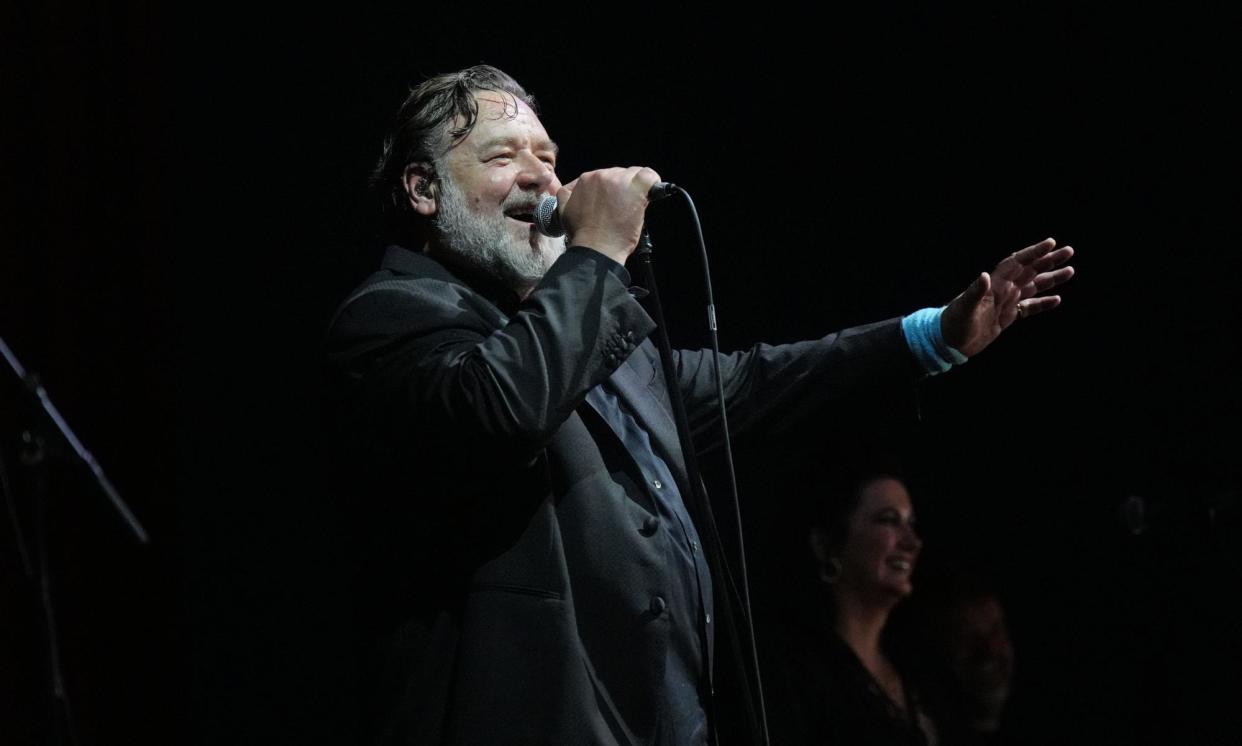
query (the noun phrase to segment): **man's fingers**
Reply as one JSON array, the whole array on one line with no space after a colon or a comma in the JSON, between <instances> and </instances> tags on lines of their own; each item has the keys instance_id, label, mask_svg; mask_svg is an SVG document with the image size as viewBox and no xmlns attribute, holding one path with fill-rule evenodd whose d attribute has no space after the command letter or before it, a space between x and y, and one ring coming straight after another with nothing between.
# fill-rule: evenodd
<instances>
[{"instance_id":1,"label":"man's fingers","mask_svg":"<svg viewBox=\"0 0 1242 746\"><path fill-rule=\"evenodd\" d=\"M1024 300L1019 304L1020 308L1020 317L1025 318L1057 307L1061 301L1061 296L1042 296L1031 298Z\"/></svg>"},{"instance_id":2,"label":"man's fingers","mask_svg":"<svg viewBox=\"0 0 1242 746\"><path fill-rule=\"evenodd\" d=\"M999 264L995 271L999 278L1027 286L1035 280L1037 273L1045 273L1063 264L1075 255L1073 246L1064 246L1050 251L1055 244L1055 239L1048 239L1025 248L1008 257ZM1067 280L1072 274L1072 269L1068 276L1056 275L1058 279L1050 285L1044 285L1041 290Z\"/></svg>"},{"instance_id":3,"label":"man's fingers","mask_svg":"<svg viewBox=\"0 0 1242 746\"><path fill-rule=\"evenodd\" d=\"M983 296L987 293L991 286L991 280L990 275L986 272L982 272L978 278L972 283L962 295L964 301L972 307L978 303Z\"/></svg>"},{"instance_id":4,"label":"man's fingers","mask_svg":"<svg viewBox=\"0 0 1242 746\"><path fill-rule=\"evenodd\" d=\"M1069 260L1074 254L1074 250L1072 246L1067 245L1057 249L1038 258L1031 265L1036 271L1043 272L1058 266Z\"/></svg>"},{"instance_id":5,"label":"man's fingers","mask_svg":"<svg viewBox=\"0 0 1242 746\"><path fill-rule=\"evenodd\" d=\"M625 261L638 241L651 186L658 181L659 175L653 170L643 167L613 167L585 172L560 191L567 197L562 217L573 236L574 242L591 248L621 263Z\"/></svg>"},{"instance_id":6,"label":"man's fingers","mask_svg":"<svg viewBox=\"0 0 1242 746\"><path fill-rule=\"evenodd\" d=\"M646 197L652 187L661 181L659 174L650 167L613 167L586 172L567 185L572 190L579 182L595 184L610 184L614 186L624 186L630 188Z\"/></svg>"},{"instance_id":7,"label":"man's fingers","mask_svg":"<svg viewBox=\"0 0 1242 746\"><path fill-rule=\"evenodd\" d=\"M632 169L631 182L646 196L654 186L662 180L657 172L648 167L636 167Z\"/></svg>"},{"instance_id":8,"label":"man's fingers","mask_svg":"<svg viewBox=\"0 0 1242 746\"><path fill-rule=\"evenodd\" d=\"M1056 246L1056 241L1051 237L1037 243L1022 249L1014 254L1012 257L1022 264L1029 264L1049 252L1052 248Z\"/></svg>"},{"instance_id":9,"label":"man's fingers","mask_svg":"<svg viewBox=\"0 0 1242 746\"><path fill-rule=\"evenodd\" d=\"M1024 289L1024 295L1033 295L1057 286L1067 281L1072 278L1075 272L1074 267L1064 267L1054 271L1042 273L1034 278ZM1026 292L1029 287L1030 291Z\"/></svg>"}]
</instances>

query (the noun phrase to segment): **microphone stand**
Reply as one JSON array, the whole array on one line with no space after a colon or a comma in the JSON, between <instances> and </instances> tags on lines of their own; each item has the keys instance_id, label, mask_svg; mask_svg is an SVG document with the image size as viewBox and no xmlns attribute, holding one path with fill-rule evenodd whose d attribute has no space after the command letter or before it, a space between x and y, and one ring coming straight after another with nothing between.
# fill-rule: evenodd
<instances>
[{"instance_id":1,"label":"microphone stand","mask_svg":"<svg viewBox=\"0 0 1242 746\"><path fill-rule=\"evenodd\" d=\"M643 270L643 281L647 294L641 297L650 302L652 315L656 324L656 342L681 449L684 457L697 514L705 520L705 527L715 535L717 545L722 553L722 563L711 569L716 573L725 592L719 596L719 600L730 604L728 590L732 590L743 607L752 656L754 655L754 642L744 554L742 549L742 592L738 593L736 583L723 556L724 549L714 515L707 496L690 430L673 363L673 357L652 262L652 242L644 224L634 254ZM748 691L750 686L745 674L739 683L744 691L743 702L757 727L764 746L770 743L757 657L752 657L755 692ZM714 683L709 678L712 731L720 727L720 721ZM732 641L740 663L745 666L746 653L739 648L742 644L739 632L734 629ZM710 318L714 329L714 311Z\"/></svg>"},{"instance_id":2,"label":"microphone stand","mask_svg":"<svg viewBox=\"0 0 1242 746\"><path fill-rule=\"evenodd\" d=\"M44 423L21 430L21 463L31 469L34 496L32 512L34 559L28 554L10 488L11 483L0 463L0 489L4 490L9 513L25 573L36 584L46 637L50 701L49 706L53 743L67 743L75 746L79 743L66 687L54 609L48 551L47 511L48 507L48 442L41 432L46 429L59 436L81 463L86 465L100 490L112 504L129 530L141 544L149 543L148 534L110 482L95 458L79 440L55 406L35 374L24 367L1 337L0 354L20 382L29 402L46 415ZM64 448L54 448L60 454Z\"/></svg>"},{"instance_id":3,"label":"microphone stand","mask_svg":"<svg viewBox=\"0 0 1242 746\"><path fill-rule=\"evenodd\" d=\"M1 337L0 340L0 356L4 357L12 371L23 384L26 392L37 403L80 461L88 467L97 485L112 504L139 543L145 544L149 543L149 538L145 530L116 490L93 455L85 448L56 408L35 374L24 367Z\"/></svg>"},{"instance_id":4,"label":"microphone stand","mask_svg":"<svg viewBox=\"0 0 1242 746\"><path fill-rule=\"evenodd\" d=\"M702 483L696 450L693 444L681 394L676 384L676 373L673 367L673 357L652 262L653 247L648 231L644 225L634 254L643 270L643 284L648 294L642 297L650 302L652 314L656 323L656 344L660 354L662 370L672 408L680 445L685 461L692 489L701 505L706 506L706 501L701 488Z\"/></svg>"}]
</instances>

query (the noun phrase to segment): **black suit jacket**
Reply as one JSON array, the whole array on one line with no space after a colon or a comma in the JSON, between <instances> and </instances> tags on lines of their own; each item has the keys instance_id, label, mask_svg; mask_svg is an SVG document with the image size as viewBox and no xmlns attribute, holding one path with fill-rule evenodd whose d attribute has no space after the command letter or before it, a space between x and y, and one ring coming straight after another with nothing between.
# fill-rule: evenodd
<instances>
[{"instance_id":1,"label":"black suit jacket","mask_svg":"<svg viewBox=\"0 0 1242 746\"><path fill-rule=\"evenodd\" d=\"M331 325L327 351L350 474L348 497L360 519L360 607L371 740L381 743L540 744L649 743L658 717L669 627L652 601L669 583L663 531L649 531L655 507L632 458L583 397L608 377L677 478L682 496L692 496L656 350L647 338L655 325L629 291L625 269L590 248L570 248L525 301L414 252L392 246L382 268L348 298ZM730 424L738 431L788 419L831 397L847 395L865 379L885 375L908 387L912 361L896 319L793 345L765 346L721 357ZM680 351L673 361L692 430L706 443L716 423L715 388L709 351ZM713 567L721 635L734 636L727 572L706 506L690 506Z\"/></svg>"}]
</instances>

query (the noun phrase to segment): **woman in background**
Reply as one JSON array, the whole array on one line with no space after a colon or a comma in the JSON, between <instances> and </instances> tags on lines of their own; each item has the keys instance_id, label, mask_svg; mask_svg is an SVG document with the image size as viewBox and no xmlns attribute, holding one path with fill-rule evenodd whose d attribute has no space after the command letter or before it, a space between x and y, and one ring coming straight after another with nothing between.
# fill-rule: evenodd
<instances>
[{"instance_id":1,"label":"woman in background","mask_svg":"<svg viewBox=\"0 0 1242 746\"><path fill-rule=\"evenodd\" d=\"M774 742L817 744L891 744L933 746L937 741L935 725L926 714L909 672L885 635L892 611L912 590L911 576L922 549L910 496L904 482L889 469L862 474L831 491L822 503L808 537L819 586L813 608L799 610L795 624L786 624L777 644L783 659L775 670L768 697L777 699L773 721Z\"/></svg>"}]
</instances>

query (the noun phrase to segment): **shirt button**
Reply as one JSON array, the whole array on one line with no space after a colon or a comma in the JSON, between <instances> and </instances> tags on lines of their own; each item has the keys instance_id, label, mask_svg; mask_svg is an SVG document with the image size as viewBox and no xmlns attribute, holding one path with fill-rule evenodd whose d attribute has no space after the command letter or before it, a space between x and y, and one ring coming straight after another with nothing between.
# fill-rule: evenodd
<instances>
[{"instance_id":1,"label":"shirt button","mask_svg":"<svg viewBox=\"0 0 1242 746\"><path fill-rule=\"evenodd\" d=\"M659 525L659 521L657 517L653 516L648 516L644 521L639 531L643 536L653 536Z\"/></svg>"},{"instance_id":2,"label":"shirt button","mask_svg":"<svg viewBox=\"0 0 1242 746\"><path fill-rule=\"evenodd\" d=\"M664 613L667 607L666 601L661 597L657 595L652 597L650 602L649 609L652 614L657 617Z\"/></svg>"},{"instance_id":3,"label":"shirt button","mask_svg":"<svg viewBox=\"0 0 1242 746\"><path fill-rule=\"evenodd\" d=\"M609 354L607 357L608 362L615 364L618 362L618 358L616 354Z\"/></svg>"},{"instance_id":4,"label":"shirt button","mask_svg":"<svg viewBox=\"0 0 1242 746\"><path fill-rule=\"evenodd\" d=\"M690 542L690 546L693 554L699 550L699 545L697 541L692 539Z\"/></svg>"},{"instance_id":5,"label":"shirt button","mask_svg":"<svg viewBox=\"0 0 1242 746\"><path fill-rule=\"evenodd\" d=\"M632 330L627 330L625 333L625 339L628 341L632 341L634 338L634 334Z\"/></svg>"},{"instance_id":6,"label":"shirt button","mask_svg":"<svg viewBox=\"0 0 1242 746\"><path fill-rule=\"evenodd\" d=\"M710 625L712 620L711 617L710 613L706 613L705 616L705 622Z\"/></svg>"},{"instance_id":7,"label":"shirt button","mask_svg":"<svg viewBox=\"0 0 1242 746\"><path fill-rule=\"evenodd\" d=\"M653 479L652 482L653 487L658 490L663 488L662 487L662 483L657 479Z\"/></svg>"}]
</instances>

